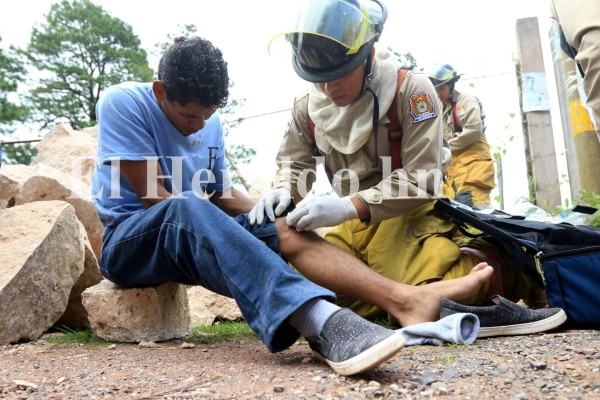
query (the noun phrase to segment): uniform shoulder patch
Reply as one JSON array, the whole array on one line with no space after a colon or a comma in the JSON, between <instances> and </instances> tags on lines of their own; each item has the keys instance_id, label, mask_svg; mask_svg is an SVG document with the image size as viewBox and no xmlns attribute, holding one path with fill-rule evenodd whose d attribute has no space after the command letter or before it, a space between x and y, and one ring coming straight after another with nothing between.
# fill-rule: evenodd
<instances>
[{"instance_id":1,"label":"uniform shoulder patch","mask_svg":"<svg viewBox=\"0 0 600 400\"><path fill-rule=\"evenodd\" d=\"M467 111L466 107L467 106L463 104L461 105L457 105L456 112L459 117L461 117L465 115Z\"/></svg>"},{"instance_id":2,"label":"uniform shoulder patch","mask_svg":"<svg viewBox=\"0 0 600 400\"><path fill-rule=\"evenodd\" d=\"M424 92L419 92L411 95L410 100L410 112L413 118L413 123L421 122L432 118L436 117L435 107L434 106L431 97L428 93Z\"/></svg>"}]
</instances>

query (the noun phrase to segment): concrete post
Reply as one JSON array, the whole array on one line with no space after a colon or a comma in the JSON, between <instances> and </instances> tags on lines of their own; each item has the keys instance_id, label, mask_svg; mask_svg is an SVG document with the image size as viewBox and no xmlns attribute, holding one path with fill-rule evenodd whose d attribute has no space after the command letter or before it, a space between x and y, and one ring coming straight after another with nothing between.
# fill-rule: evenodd
<instances>
[{"instance_id":1,"label":"concrete post","mask_svg":"<svg viewBox=\"0 0 600 400\"><path fill-rule=\"evenodd\" d=\"M561 205L558 170L549 106L547 86L537 17L517 19L517 46L521 75L522 113L524 124L525 147L529 149L530 164L531 168L530 175L533 180L534 193L530 193L535 204L551 209Z\"/></svg>"}]
</instances>

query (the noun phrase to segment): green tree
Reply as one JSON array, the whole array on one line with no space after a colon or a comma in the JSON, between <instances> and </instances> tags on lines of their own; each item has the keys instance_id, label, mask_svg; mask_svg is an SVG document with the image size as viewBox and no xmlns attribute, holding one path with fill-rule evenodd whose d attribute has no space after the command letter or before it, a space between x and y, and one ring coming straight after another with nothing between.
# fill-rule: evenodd
<instances>
[{"instance_id":1,"label":"green tree","mask_svg":"<svg viewBox=\"0 0 600 400\"><path fill-rule=\"evenodd\" d=\"M251 184L245 180L239 169L239 164L248 164L256 154L255 149L246 146L242 144L228 144L226 151L226 155L228 162L231 179L234 184L241 184L249 193ZM237 119L233 119L235 109L245 103L245 98L230 100L226 106L219 111L221 116L229 118L223 125L223 130L225 138L228 137L231 129L236 127L243 122L243 118ZM234 85L233 81L230 81L230 90Z\"/></svg>"},{"instance_id":2,"label":"green tree","mask_svg":"<svg viewBox=\"0 0 600 400\"><path fill-rule=\"evenodd\" d=\"M413 55L409 52L403 53L402 54L395 51L391 48L388 47L388 51L389 51L393 54L394 54L400 66L409 68L413 68L417 67L417 62Z\"/></svg>"},{"instance_id":3,"label":"green tree","mask_svg":"<svg viewBox=\"0 0 600 400\"><path fill-rule=\"evenodd\" d=\"M59 122L67 122L77 130L96 123L95 105L101 93L107 87L127 80L147 81L152 79L153 71L148 65L147 54L141 46L140 40L133 32L131 26L116 18L88 0L63 1L52 5L44 23L38 27L34 27L28 47L23 53L40 76L39 83L31 92L30 101L36 112L31 121L42 124L42 129Z\"/></svg>"},{"instance_id":4,"label":"green tree","mask_svg":"<svg viewBox=\"0 0 600 400\"><path fill-rule=\"evenodd\" d=\"M4 50L0 47L0 135L7 135L13 132L13 128L11 125L15 122L22 121L28 113L25 107L15 103L10 97L12 94L15 98L18 87L18 84L23 81L24 70L19 61L15 53L15 49L11 47L8 51ZM3 40L0 36L0 42Z\"/></svg>"},{"instance_id":5,"label":"green tree","mask_svg":"<svg viewBox=\"0 0 600 400\"><path fill-rule=\"evenodd\" d=\"M16 103L18 84L23 81L24 69L20 64L15 49L12 47L7 50L0 49L0 143L3 137L8 136L14 132L14 124L25 119L28 111L26 107ZM2 146L2 158L9 163L15 160L15 155L11 145L6 144ZM0 43L2 39L0 36Z\"/></svg>"},{"instance_id":6,"label":"green tree","mask_svg":"<svg viewBox=\"0 0 600 400\"><path fill-rule=\"evenodd\" d=\"M37 154L37 150L36 145L28 142L26 143L17 143L3 144L2 148L3 152L3 160L2 164L20 164L29 165Z\"/></svg>"},{"instance_id":7,"label":"green tree","mask_svg":"<svg viewBox=\"0 0 600 400\"><path fill-rule=\"evenodd\" d=\"M226 151L226 157L228 161L231 179L234 184L241 184L248 192L250 189L250 184L245 180L238 167L241 164L248 164L256 154L255 149L246 146L242 144L228 144ZM238 126L244 119L233 119L236 109L245 103L246 98L234 99L230 98L228 104L218 111L221 117L223 124L223 136L227 139L231 129ZM192 36L196 34L197 30L195 25L188 24L186 25L178 25L178 32L174 34L168 34L165 42L162 42L155 45L153 55L160 57L172 43L175 38L182 36ZM230 79L229 86L230 91L234 86L234 82Z\"/></svg>"}]
</instances>

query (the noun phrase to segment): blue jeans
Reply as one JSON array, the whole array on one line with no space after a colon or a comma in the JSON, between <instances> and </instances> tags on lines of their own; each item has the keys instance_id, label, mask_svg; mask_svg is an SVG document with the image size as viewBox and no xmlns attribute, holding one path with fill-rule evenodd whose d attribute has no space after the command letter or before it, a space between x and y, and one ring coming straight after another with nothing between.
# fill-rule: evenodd
<instances>
[{"instance_id":1,"label":"blue jeans","mask_svg":"<svg viewBox=\"0 0 600 400\"><path fill-rule=\"evenodd\" d=\"M103 245L100 266L103 277L123 287L157 286L169 280L191 285L200 285L212 291L235 299L245 319L271 352L281 351L295 342L299 336L298 332L288 324L287 319L299 307L313 298L323 298L330 301L336 300L333 293L305 279L291 269L278 253L277 236L274 224L249 225L245 214L233 219L207 200L198 199L190 192L184 192L182 198L169 199L127 219L108 232ZM259 241L264 240L271 248Z\"/></svg>"}]
</instances>

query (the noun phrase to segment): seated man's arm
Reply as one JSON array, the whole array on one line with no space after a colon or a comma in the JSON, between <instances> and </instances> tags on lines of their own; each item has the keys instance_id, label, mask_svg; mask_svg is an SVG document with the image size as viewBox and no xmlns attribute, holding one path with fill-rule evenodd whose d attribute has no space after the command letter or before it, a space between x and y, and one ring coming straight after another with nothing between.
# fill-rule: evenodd
<instances>
[{"instance_id":1,"label":"seated man's arm","mask_svg":"<svg viewBox=\"0 0 600 400\"><path fill-rule=\"evenodd\" d=\"M120 160L120 168L121 174L125 177L135 192L144 207L148 208L174 195L166 190L161 179L155 177L162 176L162 172L159 164L146 161L132 161ZM149 180L148 167L157 169L156 174L150 174L150 182ZM152 164L156 164L155 168Z\"/></svg>"},{"instance_id":2,"label":"seated man's arm","mask_svg":"<svg viewBox=\"0 0 600 400\"><path fill-rule=\"evenodd\" d=\"M210 201L230 216L236 216L243 213L248 213L254 205L254 202L242 192L233 187L223 192L214 192L209 198Z\"/></svg>"}]
</instances>

